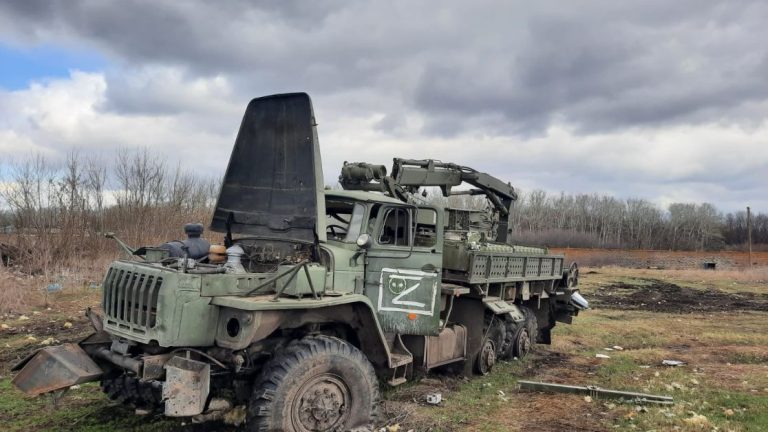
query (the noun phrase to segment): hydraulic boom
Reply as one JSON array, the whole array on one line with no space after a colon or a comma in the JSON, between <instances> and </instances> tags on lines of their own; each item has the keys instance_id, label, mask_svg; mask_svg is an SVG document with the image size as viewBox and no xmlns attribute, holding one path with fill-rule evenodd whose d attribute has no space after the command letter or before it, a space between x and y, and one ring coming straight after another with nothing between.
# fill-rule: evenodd
<instances>
[{"instance_id":1,"label":"hydraulic boom","mask_svg":"<svg viewBox=\"0 0 768 432\"><path fill-rule=\"evenodd\" d=\"M379 191L406 202L422 187L439 187L443 196L460 195L485 195L498 214L499 220L496 238L500 243L506 243L508 230L508 218L512 204L517 198L517 194L513 186L495 177L458 164L446 163L430 159L420 160L394 158L392 172L388 177L385 166L361 162L344 164L339 180L344 189L352 190ZM475 188L473 189L452 191L453 187L460 185L465 182Z\"/></svg>"}]
</instances>

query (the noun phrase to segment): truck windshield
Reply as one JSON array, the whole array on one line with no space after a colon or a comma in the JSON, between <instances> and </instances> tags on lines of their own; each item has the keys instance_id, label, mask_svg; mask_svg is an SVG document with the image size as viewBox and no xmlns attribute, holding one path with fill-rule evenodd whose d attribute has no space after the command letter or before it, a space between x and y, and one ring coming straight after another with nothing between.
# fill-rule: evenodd
<instances>
[{"instance_id":1,"label":"truck windshield","mask_svg":"<svg viewBox=\"0 0 768 432\"><path fill-rule=\"evenodd\" d=\"M360 234L362 229L363 221L365 211L365 207L357 202L354 206L347 234L344 241L348 243L355 243Z\"/></svg>"},{"instance_id":2,"label":"truck windshield","mask_svg":"<svg viewBox=\"0 0 768 432\"><path fill-rule=\"evenodd\" d=\"M335 200L326 200L326 232L328 240L341 241L347 243L354 243L361 233L365 211L365 205L353 201Z\"/></svg>"}]
</instances>

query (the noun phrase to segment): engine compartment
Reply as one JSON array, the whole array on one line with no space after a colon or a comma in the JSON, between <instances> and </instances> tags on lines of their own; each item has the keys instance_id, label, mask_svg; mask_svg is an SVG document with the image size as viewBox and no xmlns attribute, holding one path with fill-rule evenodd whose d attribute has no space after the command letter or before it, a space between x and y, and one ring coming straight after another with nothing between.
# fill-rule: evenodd
<instances>
[{"instance_id":1,"label":"engine compartment","mask_svg":"<svg viewBox=\"0 0 768 432\"><path fill-rule=\"evenodd\" d=\"M282 266L293 265L314 260L317 256L314 245L289 239L246 237L225 241L225 245L212 244L202 236L203 228L201 224L185 224L184 229L188 236L186 240L173 240L157 246L148 246L133 250L132 255L143 258L146 263L193 274L238 273L275 273Z\"/></svg>"}]
</instances>

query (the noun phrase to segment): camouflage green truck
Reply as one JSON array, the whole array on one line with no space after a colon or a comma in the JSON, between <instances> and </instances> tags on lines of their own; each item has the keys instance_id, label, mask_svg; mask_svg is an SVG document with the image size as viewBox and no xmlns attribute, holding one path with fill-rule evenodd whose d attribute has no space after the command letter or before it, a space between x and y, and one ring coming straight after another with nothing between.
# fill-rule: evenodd
<instances>
[{"instance_id":1,"label":"camouflage green truck","mask_svg":"<svg viewBox=\"0 0 768 432\"><path fill-rule=\"evenodd\" d=\"M259 97L248 104L232 153L210 228L225 235L224 245L209 245L197 223L185 226L189 239L134 250L121 243L131 258L112 262L104 278L101 313L86 311L96 331L79 343L43 348L17 364L13 383L26 394L62 393L72 385L98 380L108 397L147 410L164 410L165 415L202 421L220 418L232 409L245 410L244 430L293 430L297 431L364 430L376 422L380 380L392 385L402 384L415 374L442 367L457 373L488 373L497 360L525 356L535 343L548 343L555 322L568 322L589 304L578 294L578 269L545 249L511 245L508 241L507 215L517 195L512 185L466 167L432 160L395 159L390 173L381 165L345 162L339 181L344 190L324 190L315 119L309 95L301 93ZM486 196L490 207L482 211L443 208L426 203L419 193L434 186L445 196L466 194Z\"/></svg>"}]
</instances>

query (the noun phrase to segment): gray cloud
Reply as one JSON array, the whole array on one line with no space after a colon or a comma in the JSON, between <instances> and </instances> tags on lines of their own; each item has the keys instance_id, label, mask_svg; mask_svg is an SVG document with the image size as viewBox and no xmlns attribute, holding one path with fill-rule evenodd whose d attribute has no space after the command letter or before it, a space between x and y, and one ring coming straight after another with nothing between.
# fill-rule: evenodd
<instances>
[{"instance_id":1,"label":"gray cloud","mask_svg":"<svg viewBox=\"0 0 768 432\"><path fill-rule=\"evenodd\" d=\"M420 110L436 114L438 125L483 113L498 113L507 130L514 132L540 132L556 118L561 118L585 133L629 127L710 121L730 117L743 118L743 111L732 117L729 111L753 100L764 100L768 92L766 77L766 53L759 40L768 39L768 31L763 23L768 16L768 9L761 3L732 5L734 10L725 10L718 4L676 2L657 8L667 15L642 13L637 4L621 4L631 10L596 10L571 2L574 10L536 16L526 20L522 43L503 54L471 63L456 60L429 67L416 91L415 101ZM763 118L765 112L750 113Z\"/></svg>"},{"instance_id":2,"label":"gray cloud","mask_svg":"<svg viewBox=\"0 0 768 432\"><path fill-rule=\"evenodd\" d=\"M719 155L730 150L754 155L768 115L768 52L763 41L768 39L768 4L758 1L655 0L629 3L608 0L577 2L444 1L344 2L340 0L247 2L145 1L106 2L91 0L0 2L0 40L31 44L39 43L84 46L106 55L113 63L104 75L105 91L93 96L96 110L103 115L132 118L125 123L203 146L203 138L184 135L195 133L213 141L204 151L212 171L227 158L213 150L230 146L242 108L252 96L303 89L313 95L320 123L326 164L336 164L325 176L331 180L343 159L391 158L390 151L416 157L436 157L461 162L545 188L585 192L615 189L620 194L674 195L670 189L703 191L715 184L726 188L733 206L765 178L766 155L760 153L755 164ZM37 143L47 138L35 129L22 134L27 125L46 120L41 116L16 120L9 127ZM93 143L105 136L83 127L71 136ZM705 141L712 124L722 128L721 141ZM0 112L19 105L0 102ZM61 147L76 141L55 137ZM348 142L343 134L365 142ZM725 132L738 128L738 136Z\"/></svg>"},{"instance_id":3,"label":"gray cloud","mask_svg":"<svg viewBox=\"0 0 768 432\"><path fill-rule=\"evenodd\" d=\"M348 3L337 1L301 2L169 2L133 1L112 3L85 0L61 2L33 1L3 3L1 7L18 32L42 39L58 37L84 41L106 51L125 64L180 65L192 75L226 75L239 82L239 90L259 93L303 88L321 94L367 88L399 94L402 103L426 116L425 133L451 135L478 124L506 133L525 135L540 133L559 118L585 133L637 126L710 121L717 118L744 117L742 105L768 96L768 59L761 42L768 39L768 5L759 1L656 1L628 4L605 1L589 2L545 2L532 5L528 3L492 2L444 4L438 9L430 2ZM135 102L111 88L114 109L138 110ZM173 109L165 104L145 104L148 113Z\"/></svg>"}]
</instances>

